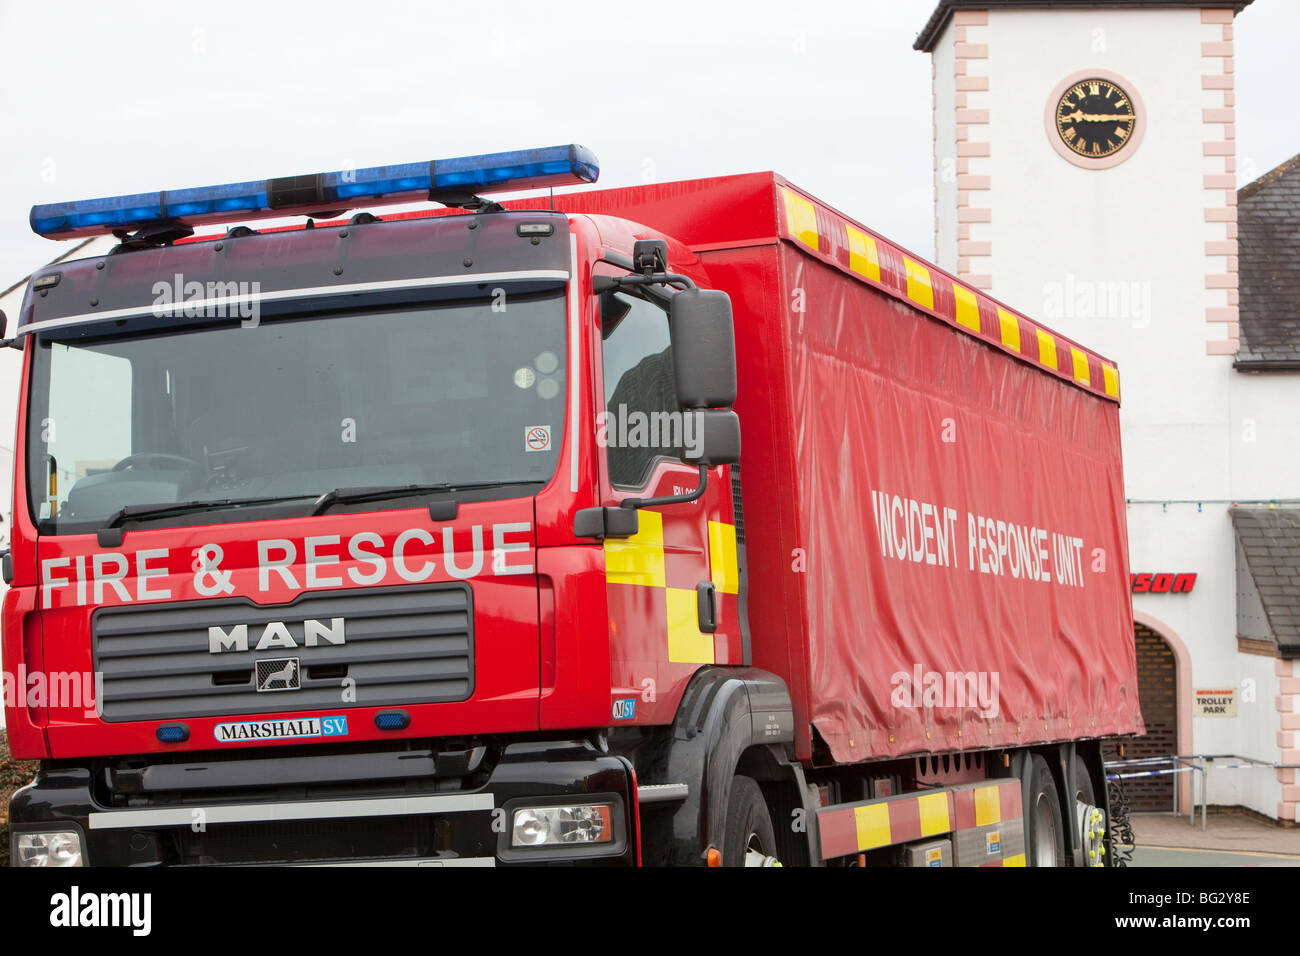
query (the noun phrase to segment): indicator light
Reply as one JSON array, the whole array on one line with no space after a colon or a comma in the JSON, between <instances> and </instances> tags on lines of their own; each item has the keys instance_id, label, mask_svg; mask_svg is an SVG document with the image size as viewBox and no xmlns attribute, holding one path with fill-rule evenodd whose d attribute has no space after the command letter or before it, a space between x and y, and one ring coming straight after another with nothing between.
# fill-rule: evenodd
<instances>
[{"instance_id":1,"label":"indicator light","mask_svg":"<svg viewBox=\"0 0 1300 956\"><path fill-rule=\"evenodd\" d=\"M165 743L178 743L187 740L189 736L189 728L184 724L160 725L156 730L156 736L159 741Z\"/></svg>"},{"instance_id":2,"label":"indicator light","mask_svg":"<svg viewBox=\"0 0 1300 956\"><path fill-rule=\"evenodd\" d=\"M399 730L406 729L410 724L410 715L404 711L385 711L375 715L374 720L376 727L381 730Z\"/></svg>"}]
</instances>

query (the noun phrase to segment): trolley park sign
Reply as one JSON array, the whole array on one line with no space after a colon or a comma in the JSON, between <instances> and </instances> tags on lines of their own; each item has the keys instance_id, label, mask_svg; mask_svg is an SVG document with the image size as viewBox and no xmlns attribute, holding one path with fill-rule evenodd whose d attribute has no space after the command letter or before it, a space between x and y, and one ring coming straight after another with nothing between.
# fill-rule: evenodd
<instances>
[{"instance_id":1,"label":"trolley park sign","mask_svg":"<svg viewBox=\"0 0 1300 956\"><path fill-rule=\"evenodd\" d=\"M1193 717L1237 717L1237 711L1236 688L1213 688L1203 689L1199 688L1194 690L1194 704Z\"/></svg>"},{"instance_id":2,"label":"trolley park sign","mask_svg":"<svg viewBox=\"0 0 1300 956\"><path fill-rule=\"evenodd\" d=\"M1130 574L1132 593L1181 593L1192 592L1198 574L1183 572L1171 573L1167 572L1159 573L1144 572Z\"/></svg>"}]
</instances>

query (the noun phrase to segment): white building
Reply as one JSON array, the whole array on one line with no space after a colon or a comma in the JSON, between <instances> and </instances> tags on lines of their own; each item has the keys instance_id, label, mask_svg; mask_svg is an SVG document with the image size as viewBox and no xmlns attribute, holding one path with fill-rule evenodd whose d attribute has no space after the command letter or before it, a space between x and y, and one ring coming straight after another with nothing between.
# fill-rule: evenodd
<instances>
[{"instance_id":1,"label":"white building","mask_svg":"<svg viewBox=\"0 0 1300 956\"><path fill-rule=\"evenodd\" d=\"M1272 764L1299 764L1300 514L1286 504L1300 502L1300 276L1300 191L1295 161L1236 191L1233 20L1251 0L941 0L915 43L933 62L937 262L970 283L1119 362L1131 567L1135 573L1197 575L1192 590L1134 593L1142 703L1150 738L1127 748L1130 758L1143 752L1247 756L1269 766L1211 771L1209 800L1294 822L1300 793L1294 770L1273 769ZM1134 794L1169 807L1173 783L1167 776ZM1176 578L1152 577L1139 582L1167 588ZM1269 278L1290 269L1282 286Z\"/></svg>"}]
</instances>

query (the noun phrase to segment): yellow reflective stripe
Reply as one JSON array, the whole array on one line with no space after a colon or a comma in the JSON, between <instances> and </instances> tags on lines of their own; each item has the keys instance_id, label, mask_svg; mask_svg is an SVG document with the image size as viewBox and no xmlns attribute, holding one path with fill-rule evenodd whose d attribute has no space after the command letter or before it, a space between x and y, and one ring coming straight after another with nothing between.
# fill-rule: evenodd
<instances>
[{"instance_id":1,"label":"yellow reflective stripe","mask_svg":"<svg viewBox=\"0 0 1300 956\"><path fill-rule=\"evenodd\" d=\"M817 224L816 209L813 203L788 189L782 188L786 217L786 229L797 239L815 250L819 249L819 234Z\"/></svg>"},{"instance_id":2,"label":"yellow reflective stripe","mask_svg":"<svg viewBox=\"0 0 1300 956\"><path fill-rule=\"evenodd\" d=\"M703 633L699 630L698 597L695 589L666 588L668 647L668 659L671 663L715 663L714 640L713 635Z\"/></svg>"},{"instance_id":3,"label":"yellow reflective stripe","mask_svg":"<svg viewBox=\"0 0 1300 956\"><path fill-rule=\"evenodd\" d=\"M1021 347L1019 323L1018 317L999 306L997 312L999 320L1001 340L1004 345L1019 353Z\"/></svg>"},{"instance_id":4,"label":"yellow reflective stripe","mask_svg":"<svg viewBox=\"0 0 1300 956\"><path fill-rule=\"evenodd\" d=\"M1057 369L1057 355L1055 337L1041 329L1036 329L1036 333L1039 347L1040 363L1053 369Z\"/></svg>"},{"instance_id":5,"label":"yellow reflective stripe","mask_svg":"<svg viewBox=\"0 0 1300 956\"><path fill-rule=\"evenodd\" d=\"M905 256L903 260L906 274L907 295L911 300L927 309L933 310L933 292L929 270L919 263Z\"/></svg>"},{"instance_id":6,"label":"yellow reflective stripe","mask_svg":"<svg viewBox=\"0 0 1300 956\"><path fill-rule=\"evenodd\" d=\"M1026 867L1025 855L1022 853L1003 859L1003 867Z\"/></svg>"},{"instance_id":7,"label":"yellow reflective stripe","mask_svg":"<svg viewBox=\"0 0 1300 956\"><path fill-rule=\"evenodd\" d=\"M947 791L939 793L927 795L917 798L920 820L921 836L927 836L947 832L952 829L949 814L949 796Z\"/></svg>"},{"instance_id":8,"label":"yellow reflective stripe","mask_svg":"<svg viewBox=\"0 0 1300 956\"><path fill-rule=\"evenodd\" d=\"M709 520L708 524L711 579L718 592L729 594L737 594L739 585L736 530L734 525Z\"/></svg>"},{"instance_id":9,"label":"yellow reflective stripe","mask_svg":"<svg viewBox=\"0 0 1300 956\"><path fill-rule=\"evenodd\" d=\"M974 790L974 799L976 819L976 826L985 826L1001 822L1000 811L1000 789L996 786L979 787Z\"/></svg>"},{"instance_id":10,"label":"yellow reflective stripe","mask_svg":"<svg viewBox=\"0 0 1300 956\"><path fill-rule=\"evenodd\" d=\"M854 811L859 851L864 851L892 843L888 805L881 803L855 807Z\"/></svg>"},{"instance_id":11,"label":"yellow reflective stripe","mask_svg":"<svg viewBox=\"0 0 1300 956\"><path fill-rule=\"evenodd\" d=\"M625 539L606 539L604 545L607 582L665 588L666 581L662 517L658 512L639 510L639 530L637 534Z\"/></svg>"},{"instance_id":12,"label":"yellow reflective stripe","mask_svg":"<svg viewBox=\"0 0 1300 956\"><path fill-rule=\"evenodd\" d=\"M845 224L850 258L850 269L855 272L877 282L881 281L878 252L875 238Z\"/></svg>"},{"instance_id":13,"label":"yellow reflective stripe","mask_svg":"<svg viewBox=\"0 0 1300 956\"><path fill-rule=\"evenodd\" d=\"M1090 384L1090 380L1087 355L1078 349L1071 347L1074 376L1077 381L1085 385Z\"/></svg>"},{"instance_id":14,"label":"yellow reflective stripe","mask_svg":"<svg viewBox=\"0 0 1300 956\"><path fill-rule=\"evenodd\" d=\"M1117 369L1103 363L1102 368L1104 383L1104 387L1106 394L1114 398L1119 398L1119 379Z\"/></svg>"},{"instance_id":15,"label":"yellow reflective stripe","mask_svg":"<svg viewBox=\"0 0 1300 956\"><path fill-rule=\"evenodd\" d=\"M977 295L971 290L954 282L953 286L956 304L955 315L957 323L968 328L977 333L981 332Z\"/></svg>"},{"instance_id":16,"label":"yellow reflective stripe","mask_svg":"<svg viewBox=\"0 0 1300 956\"><path fill-rule=\"evenodd\" d=\"M640 510L639 515L639 532L628 539L607 539L604 544L607 584L627 584L655 588L664 594L665 620L669 662L714 664L716 660L714 636L700 632L696 589L667 588L662 517L658 512ZM723 583L738 581L734 527L710 521L710 554L718 554L722 565L713 564L715 578L721 573ZM727 565L727 533L723 529L730 529L730 559ZM720 530L715 533L712 525L717 525Z\"/></svg>"}]
</instances>

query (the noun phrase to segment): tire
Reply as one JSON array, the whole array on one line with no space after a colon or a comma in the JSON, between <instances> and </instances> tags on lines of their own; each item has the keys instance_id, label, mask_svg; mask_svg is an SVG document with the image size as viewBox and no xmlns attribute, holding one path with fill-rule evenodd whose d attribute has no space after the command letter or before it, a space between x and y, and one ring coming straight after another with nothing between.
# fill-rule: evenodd
<instances>
[{"instance_id":1,"label":"tire","mask_svg":"<svg viewBox=\"0 0 1300 956\"><path fill-rule=\"evenodd\" d=\"M1088 771L1086 762L1076 754L1073 760L1073 769L1075 780L1075 800L1093 807L1099 807L1091 777ZM1085 843L1079 852L1078 861L1085 867L1102 865L1090 860L1087 856L1087 836L1081 834L1075 838ZM1099 852L1103 861L1106 860L1106 855L1111 852L1109 836L1103 833L1103 842ZM1077 812L1071 807L1070 826L1077 826ZM1098 818L1098 822L1104 822L1104 816Z\"/></svg>"},{"instance_id":2,"label":"tire","mask_svg":"<svg viewBox=\"0 0 1300 956\"><path fill-rule=\"evenodd\" d=\"M722 864L727 867L753 865L749 857L750 852L761 853L763 857L775 858L777 854L774 830L762 791L754 779L746 776L737 775L733 779L728 805L722 852Z\"/></svg>"},{"instance_id":3,"label":"tire","mask_svg":"<svg viewBox=\"0 0 1300 956\"><path fill-rule=\"evenodd\" d=\"M1064 822L1058 792L1048 764L1042 756L1035 754L1031 756L1030 777L1030 796L1025 837L1029 865L1062 867L1067 865L1064 840Z\"/></svg>"},{"instance_id":4,"label":"tire","mask_svg":"<svg viewBox=\"0 0 1300 956\"><path fill-rule=\"evenodd\" d=\"M1075 799L1092 806L1098 806L1091 778L1084 760L1076 754L1073 759L1073 767L1076 784Z\"/></svg>"}]
</instances>

